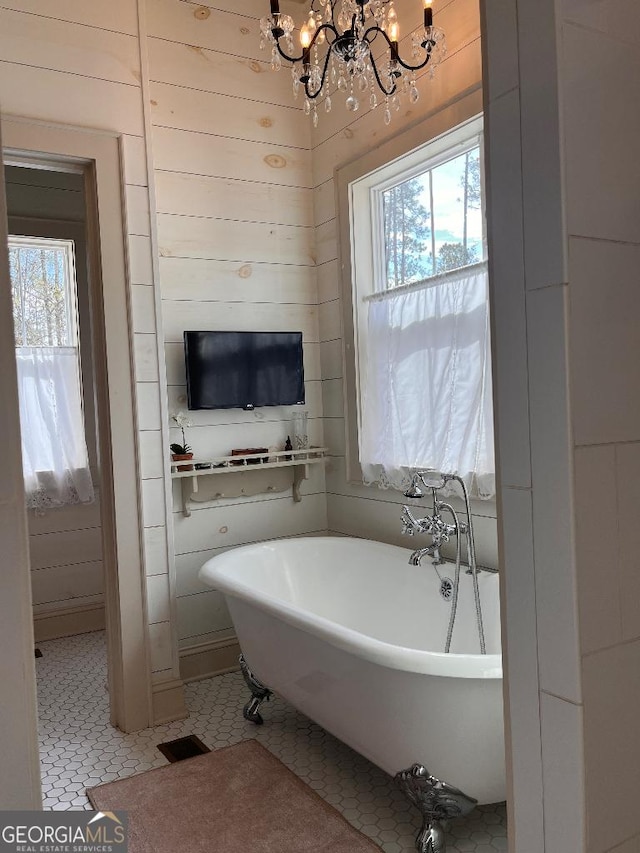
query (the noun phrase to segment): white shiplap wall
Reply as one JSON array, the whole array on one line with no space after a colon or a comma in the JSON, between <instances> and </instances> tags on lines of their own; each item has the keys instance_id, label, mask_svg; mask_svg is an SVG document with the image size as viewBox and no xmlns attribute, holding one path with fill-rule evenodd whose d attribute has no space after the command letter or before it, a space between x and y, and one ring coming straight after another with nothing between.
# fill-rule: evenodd
<instances>
[{"instance_id":1,"label":"white shiplap wall","mask_svg":"<svg viewBox=\"0 0 640 853\"><path fill-rule=\"evenodd\" d=\"M160 398L164 392L157 358L154 283L150 234L151 229L137 1L133 0L87 3L77 0L66 0L53 4L45 0L5 0L0 3L0 101L2 113L119 134L122 139L132 327L135 342L136 400L139 427L140 473L144 521L145 566L148 577L148 617L151 642L151 663L155 681L171 679L177 672L174 645L175 632L169 617L169 570L160 411Z\"/></svg>"},{"instance_id":2,"label":"white shiplap wall","mask_svg":"<svg viewBox=\"0 0 640 853\"><path fill-rule=\"evenodd\" d=\"M313 133L314 215L317 241L320 337L325 439L334 456L327 470L328 528L335 533L361 536L407 546L409 542L401 537L399 517L402 500L400 493L350 484L346 480L341 287L334 169L362 155L394 135L428 117L436 118L447 111L454 117L460 113L455 107L466 99L476 102L480 112L482 87L479 7L478 0L441 0L434 5L434 22L446 31L448 54L433 80L427 71L418 73L419 102L412 106L404 95L401 111L394 112L391 124L385 127L381 107L372 112L365 108L354 117L345 110L343 94L336 93L330 115L320 109L318 129ZM497 546L494 502L475 502L473 509L479 561L489 565L497 565ZM402 37L401 50L410 51L410 33L421 24L421 3L404 3L397 6Z\"/></svg>"},{"instance_id":3,"label":"white shiplap wall","mask_svg":"<svg viewBox=\"0 0 640 853\"><path fill-rule=\"evenodd\" d=\"M173 0L147 0L148 45L164 335L170 411L187 410L182 338L184 329L301 330L303 334L307 399L312 444L322 443L322 406L310 126L300 108L291 98L289 73L273 74L259 46L258 18L266 13L264 0L248 0L236 5L213 2L203 5ZM234 634L221 596L198 582L197 570L208 557L230 547L263 539L327 531L324 471L316 465L304 486L302 503L293 503L290 492L207 503L183 518L178 487L174 489L174 521L179 645L187 655L216 646ZM290 430L290 408L268 408L253 412L234 410L190 413L195 426L188 430L188 441L200 456L228 454L233 447L254 446L282 447ZM172 432L172 440L179 440L179 431Z\"/></svg>"}]
</instances>

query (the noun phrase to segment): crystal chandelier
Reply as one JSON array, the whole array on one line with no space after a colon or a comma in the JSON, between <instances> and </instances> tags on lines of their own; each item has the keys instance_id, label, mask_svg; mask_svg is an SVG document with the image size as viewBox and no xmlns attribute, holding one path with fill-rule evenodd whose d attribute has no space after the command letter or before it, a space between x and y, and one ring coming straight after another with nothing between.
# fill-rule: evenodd
<instances>
[{"instance_id":1,"label":"crystal chandelier","mask_svg":"<svg viewBox=\"0 0 640 853\"><path fill-rule=\"evenodd\" d=\"M401 59L399 52L399 23L393 0L311 0L307 21L300 28L301 55L292 55L295 49L293 35L295 25L292 17L279 11L279 0L270 0L272 14L261 19L261 48L270 43L272 53L271 66L275 71L281 68L283 59L292 63L293 90L295 98L304 91L304 112L311 115L315 127L318 123L318 103L323 101L325 112L331 112L333 93L338 90L346 93L346 108L355 113L360 107L362 99L367 99L372 110L383 101L385 125L391 122L392 110L400 110L400 92L404 90L412 104L420 99L415 73L429 65L431 76L446 52L444 32L433 25L432 0L421 0L424 6L423 24L412 36L411 62Z\"/></svg>"}]
</instances>

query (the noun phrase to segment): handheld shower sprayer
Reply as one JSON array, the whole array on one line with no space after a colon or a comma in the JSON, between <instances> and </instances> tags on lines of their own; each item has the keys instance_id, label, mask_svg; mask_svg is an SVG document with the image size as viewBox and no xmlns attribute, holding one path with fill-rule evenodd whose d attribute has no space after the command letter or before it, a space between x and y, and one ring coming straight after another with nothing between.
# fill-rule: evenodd
<instances>
[{"instance_id":1,"label":"handheld shower sprayer","mask_svg":"<svg viewBox=\"0 0 640 853\"><path fill-rule=\"evenodd\" d=\"M433 490L442 489L445 485L447 481L451 479L451 475L445 475L438 471L434 470L428 470L423 472L419 472L420 479L425 486Z\"/></svg>"},{"instance_id":2,"label":"handheld shower sprayer","mask_svg":"<svg viewBox=\"0 0 640 853\"><path fill-rule=\"evenodd\" d=\"M413 475L411 483L407 490L403 493L405 497L411 499L419 499L424 497L424 493L420 487L419 483L420 481L420 475L417 473Z\"/></svg>"},{"instance_id":3,"label":"handheld shower sprayer","mask_svg":"<svg viewBox=\"0 0 640 853\"><path fill-rule=\"evenodd\" d=\"M423 471L414 473L410 485L404 494L406 498L415 499L425 498L425 494L420 485L428 489L435 490L442 489L449 480L454 479L453 475L447 475L435 470L430 469Z\"/></svg>"}]
</instances>

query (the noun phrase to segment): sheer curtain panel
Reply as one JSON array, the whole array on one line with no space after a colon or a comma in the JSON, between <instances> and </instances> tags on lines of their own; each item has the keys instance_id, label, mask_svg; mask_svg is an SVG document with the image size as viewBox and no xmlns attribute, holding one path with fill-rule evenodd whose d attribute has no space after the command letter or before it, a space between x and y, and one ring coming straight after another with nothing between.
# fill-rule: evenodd
<instances>
[{"instance_id":1,"label":"sheer curtain panel","mask_svg":"<svg viewBox=\"0 0 640 853\"><path fill-rule=\"evenodd\" d=\"M67 504L88 503L95 499L86 445L77 349L73 347L17 347L16 352L22 437L23 468L28 506L39 511Z\"/></svg>"},{"instance_id":2,"label":"sheer curtain panel","mask_svg":"<svg viewBox=\"0 0 640 853\"><path fill-rule=\"evenodd\" d=\"M376 294L368 299L367 367L363 380L360 437L360 461L365 482L401 489L408 485L412 470L430 468L460 475L476 497L489 498L495 496L495 478L487 269L482 264L408 287Z\"/></svg>"}]
</instances>

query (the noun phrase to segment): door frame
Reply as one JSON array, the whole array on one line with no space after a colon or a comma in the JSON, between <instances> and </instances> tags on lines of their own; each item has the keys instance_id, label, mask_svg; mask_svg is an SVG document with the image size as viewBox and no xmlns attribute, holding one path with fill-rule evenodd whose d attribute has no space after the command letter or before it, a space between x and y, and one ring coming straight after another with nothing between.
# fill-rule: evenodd
<instances>
[{"instance_id":1,"label":"door frame","mask_svg":"<svg viewBox=\"0 0 640 853\"><path fill-rule=\"evenodd\" d=\"M152 694L143 551L143 526L137 436L137 418L130 297L130 277L125 225L123 149L121 135L2 115L3 158L46 168L84 170L87 213L87 242L94 335L94 347L101 470L102 527L108 655L108 671L112 724L127 733L152 726Z\"/></svg>"},{"instance_id":2,"label":"door frame","mask_svg":"<svg viewBox=\"0 0 640 853\"><path fill-rule=\"evenodd\" d=\"M0 660L0 676L3 692L0 743L3 759L0 765L0 800L3 809L40 809L42 804L37 726L36 686L34 656L34 640L27 521L21 451L21 441L11 291L8 256L6 202L3 169L0 176L0 362L2 366L0 373L0 433L7 449L0 486L0 646L4 650Z\"/></svg>"}]
</instances>

